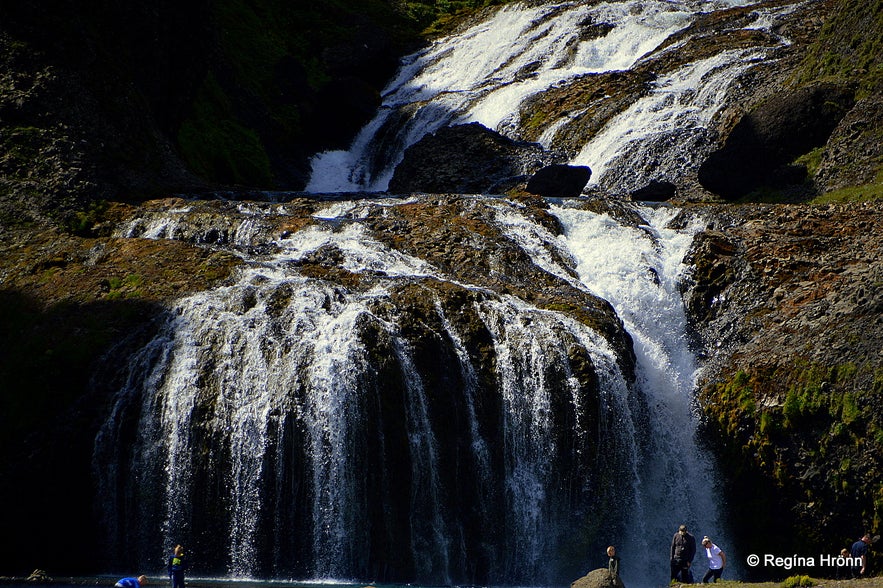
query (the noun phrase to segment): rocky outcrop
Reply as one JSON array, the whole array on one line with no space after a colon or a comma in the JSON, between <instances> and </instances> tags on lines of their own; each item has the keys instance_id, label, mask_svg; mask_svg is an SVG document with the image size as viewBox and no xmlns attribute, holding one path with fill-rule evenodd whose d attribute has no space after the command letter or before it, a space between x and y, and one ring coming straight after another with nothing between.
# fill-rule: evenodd
<instances>
[{"instance_id":1,"label":"rocky outcrop","mask_svg":"<svg viewBox=\"0 0 883 588\"><path fill-rule=\"evenodd\" d=\"M591 169L586 166L573 166L558 164L545 167L536 172L528 181L525 190L529 193L539 195L544 197L563 198L579 197L591 177Z\"/></svg>"},{"instance_id":2,"label":"rocky outcrop","mask_svg":"<svg viewBox=\"0 0 883 588\"><path fill-rule=\"evenodd\" d=\"M538 144L512 140L477 123L447 127L424 137L405 151L404 159L396 168L387 190L392 193L408 193L412 192L477 194L502 193L525 181L527 176L546 164L555 160L556 156L547 152Z\"/></svg>"},{"instance_id":3,"label":"rocky outcrop","mask_svg":"<svg viewBox=\"0 0 883 588\"><path fill-rule=\"evenodd\" d=\"M860 100L839 123L831 135L822 154L818 169L813 179L819 192L823 193L851 186L859 186L874 183L877 179L883 157L883 96L875 93Z\"/></svg>"},{"instance_id":4,"label":"rocky outcrop","mask_svg":"<svg viewBox=\"0 0 883 588\"><path fill-rule=\"evenodd\" d=\"M660 202L668 200L675 196L677 188L673 182L653 180L646 185L630 193L632 200L647 202Z\"/></svg>"},{"instance_id":5,"label":"rocky outcrop","mask_svg":"<svg viewBox=\"0 0 883 588\"><path fill-rule=\"evenodd\" d=\"M728 481L728 495L743 497L729 503L729 519L738 536L736 540L762 551L786 544L798 551L822 549L854 541L854 535L874 526L883 514L883 446L880 353L883 342L883 271L876 260L883 256L881 204L810 206L746 206L703 209L700 214L711 220L708 230L698 235L687 261L695 268L684 297L707 355L699 399L704 416L705 434L712 438ZM758 495L756 487L775 489Z\"/></svg>"},{"instance_id":6,"label":"rocky outcrop","mask_svg":"<svg viewBox=\"0 0 883 588\"><path fill-rule=\"evenodd\" d=\"M625 588L623 581L618 575L614 576L606 569L601 568L592 571L571 583L570 588Z\"/></svg>"},{"instance_id":7,"label":"rocky outcrop","mask_svg":"<svg viewBox=\"0 0 883 588\"><path fill-rule=\"evenodd\" d=\"M763 186L780 188L801 183L806 177L806 169L788 165L798 156L825 144L831 133L853 105L854 89L839 85L820 84L794 90L790 89L768 99L742 118L729 134L722 148L711 153L698 169L698 182L710 191L731 200L741 197Z\"/></svg>"}]
</instances>

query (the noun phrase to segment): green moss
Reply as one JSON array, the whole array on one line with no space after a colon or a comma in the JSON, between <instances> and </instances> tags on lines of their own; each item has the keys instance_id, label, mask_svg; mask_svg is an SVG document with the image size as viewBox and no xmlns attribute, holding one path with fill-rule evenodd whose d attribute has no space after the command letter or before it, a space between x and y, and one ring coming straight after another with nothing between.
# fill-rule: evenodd
<instances>
[{"instance_id":1,"label":"green moss","mask_svg":"<svg viewBox=\"0 0 883 588\"><path fill-rule=\"evenodd\" d=\"M855 394L847 393L842 396L842 404L840 418L841 422L846 425L850 425L858 419L861 413Z\"/></svg>"},{"instance_id":2,"label":"green moss","mask_svg":"<svg viewBox=\"0 0 883 588\"><path fill-rule=\"evenodd\" d=\"M767 411L763 411L760 416L759 427L760 432L766 435L771 435L781 430L782 426L779 416L775 413Z\"/></svg>"},{"instance_id":3,"label":"green moss","mask_svg":"<svg viewBox=\"0 0 883 588\"><path fill-rule=\"evenodd\" d=\"M108 290L104 297L107 300L132 299L141 298L143 295L142 288L145 283L144 277L138 274L130 274L122 278L116 276L108 278L105 282L105 285Z\"/></svg>"},{"instance_id":4,"label":"green moss","mask_svg":"<svg viewBox=\"0 0 883 588\"><path fill-rule=\"evenodd\" d=\"M818 204L825 204L845 202L858 202L875 201L883 198L883 182L878 182L857 186L847 187L823 194L813 199L811 203Z\"/></svg>"},{"instance_id":5,"label":"green moss","mask_svg":"<svg viewBox=\"0 0 883 588\"><path fill-rule=\"evenodd\" d=\"M95 225L102 221L109 207L108 202L104 200L90 202L86 210L76 211L68 218L65 224L68 231L74 235L83 236L90 236Z\"/></svg>"},{"instance_id":6,"label":"green moss","mask_svg":"<svg viewBox=\"0 0 883 588\"><path fill-rule=\"evenodd\" d=\"M807 575L796 575L786 578L782 583L782 588L793 588L814 586L817 582Z\"/></svg>"},{"instance_id":7,"label":"green moss","mask_svg":"<svg viewBox=\"0 0 883 588\"><path fill-rule=\"evenodd\" d=\"M734 437L739 429L744 418L753 418L755 406L753 391L748 374L743 371L738 371L731 381L716 385L709 393L705 403L723 433L729 437Z\"/></svg>"},{"instance_id":8,"label":"green moss","mask_svg":"<svg viewBox=\"0 0 883 588\"><path fill-rule=\"evenodd\" d=\"M814 177L820 165L825 148L824 146L821 146L797 158L793 163L800 165L806 166L808 177Z\"/></svg>"},{"instance_id":9,"label":"green moss","mask_svg":"<svg viewBox=\"0 0 883 588\"><path fill-rule=\"evenodd\" d=\"M432 35L446 32L457 19L456 17L464 15L481 8L509 3L514 0L440 0L424 1L403 1L404 10L407 17L424 28L423 34Z\"/></svg>"},{"instance_id":10,"label":"green moss","mask_svg":"<svg viewBox=\"0 0 883 588\"><path fill-rule=\"evenodd\" d=\"M883 37L877 31L883 30L883 0L843 0L836 4L834 11L822 27L802 63L797 78L800 83L809 83L816 80L832 80L859 84L859 98L869 94L883 82Z\"/></svg>"},{"instance_id":11,"label":"green moss","mask_svg":"<svg viewBox=\"0 0 883 588\"><path fill-rule=\"evenodd\" d=\"M185 159L194 171L202 176L229 183L244 184L260 187L272 187L272 176L269 158L256 132L241 125L234 114L232 104L213 75L208 74L194 102L192 115L182 125L178 134L178 144Z\"/></svg>"}]
</instances>

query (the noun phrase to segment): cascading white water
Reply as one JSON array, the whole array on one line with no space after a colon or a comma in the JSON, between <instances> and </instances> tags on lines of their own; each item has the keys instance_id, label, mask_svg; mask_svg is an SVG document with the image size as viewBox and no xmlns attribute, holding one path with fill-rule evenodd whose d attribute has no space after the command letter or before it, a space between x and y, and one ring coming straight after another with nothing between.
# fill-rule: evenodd
<instances>
[{"instance_id":1,"label":"cascading white water","mask_svg":"<svg viewBox=\"0 0 883 588\"><path fill-rule=\"evenodd\" d=\"M401 543L409 546L418 578L434 582L462 581L469 559L463 545L469 519L450 520L450 482L441 479L438 427L420 373L395 317L374 310L390 306L391 287L399 280L450 280L429 263L381 245L359 222L371 208L401 205L401 201L337 203L316 214L317 223L276 242L279 252L269 257L247 253L267 235L253 211L238 223L227 221L231 246L249 262L233 284L178 300L156 339L133 357L113 412L95 444L101 495L145 529L159 529L166 545L214 518L211 544L227 553L214 555L232 577L253 576L269 551L290 549L310 578L364 578L375 521L363 477L365 408L372 403L372 362L364 334L367 327L389 342L401 382L410 471L382 474L410 479L405 509L410 520ZM503 426L501 439L488 438L487 423L479 422L476 405L477 374L456 330L437 302L443 334L451 340L464 390L451 391L465 400L470 469L474 467L479 515L489 548L487 575L501 582L554 581L557 552L580 502L550 482L561 475L550 459L571 449L554 440L562 433L553 422L551 394L568 396L576 445L587 443L588 411L578 380L566 370L574 346L586 349L601 383L602 437L608 467L629 479L637 477L636 425L632 421L632 393L612 348L599 334L563 313L539 309L519 299L487 295L474 309L492 336ZM354 291L301 275L298 261L331 249L340 252L336 267L378 280L372 288ZM182 208L125 229L124 234L194 235ZM285 515L268 522L267 509L305 511L307 526L291 529ZM130 457L120 452L124 420L140 431ZM303 537L303 548L275 547L266 538L270 524L282 544L291 532ZM496 205L511 230L520 217L516 204L500 200ZM288 452L301 438L305 453L302 467ZM292 495L285 485L305 486L294 494L308 499L305 504L286 504ZM153 483L121 491L130 475ZM128 468L103 469L102 463L128 464ZM620 492L625 509L636 497ZM495 466L492 451L502 451L502 464ZM548 231L532 224L532 231L548 239ZM379 435L381 449L393 439ZM552 378L566 385L556 392ZM301 475L286 471L301 466ZM493 525L506 532L494 535Z\"/></svg>"},{"instance_id":2,"label":"cascading white water","mask_svg":"<svg viewBox=\"0 0 883 588\"><path fill-rule=\"evenodd\" d=\"M656 81L650 95L638 101L607 123L603 129L586 144L571 162L575 165L587 165L593 170L590 186L601 186L617 192L628 192L641 187L653 179L678 180L685 171L697 169L702 162L703 147L709 143L709 125L722 105L732 82L766 53L765 49L724 51L710 58L686 65L675 72Z\"/></svg>"},{"instance_id":3,"label":"cascading white water","mask_svg":"<svg viewBox=\"0 0 883 588\"><path fill-rule=\"evenodd\" d=\"M660 0L605 2L594 5L579 3L548 4L543 6L512 4L501 8L493 17L462 32L436 41L429 48L405 59L399 72L383 92L383 103L376 116L361 130L349 150L322 153L314 157L307 192L385 191L404 150L427 134L449 125L475 122L518 139L518 108L528 97L586 74L630 69L693 21L697 13L755 4L751 1L721 0L710 2ZM653 92L615 120L572 161L599 170L594 181L604 183L603 174L619 158L633 158L637 150L645 170L631 170L642 181L677 175L678 171L688 166L712 117L724 104L730 84L768 49L761 48L719 53L663 77L655 83ZM759 9L746 28L770 28L787 8ZM541 141L547 146L555 132L580 112L568 112L548 122ZM584 39L585 26L602 23L613 27L607 34ZM659 153L673 147L678 151L665 161L655 161ZM679 142L680 132L688 140Z\"/></svg>"},{"instance_id":4,"label":"cascading white water","mask_svg":"<svg viewBox=\"0 0 883 588\"><path fill-rule=\"evenodd\" d=\"M317 223L280 240L260 207L237 205L238 219L218 228L189 224L186 206L132 224L120 237L179 238L229 247L248 262L233 284L179 300L157 337L130 360L127 380L95 445L100 495L122 515L105 521L111 541L146 554L157 532L165 546L213 519L212 538L204 540L230 576L245 577L270 569L319 578L371 580L387 571L375 568L374 558L395 559L383 550L398 548L409 578L437 584L471 580L473 559L484 558L482 577L505 583L559 582L560 551L575 517L599 517L573 496L590 486L563 491L550 481L557 475L549 457L563 453L550 408L555 394L567 395L575 442L585 441L591 407L568 365L573 348L585 349L600 381L600 445L618 503L604 531L621 550L627 584L647 587L668 580L667 543L681 521L726 543L726 531L717 517L713 471L696 442L691 402L697 366L686 339L684 311L677 290L684 254L697 225L681 232L665 228L675 209L638 208L646 224L628 227L608 216L561 205L551 209L566 231L561 238L523 214L519 203L495 199L497 227L544 271L610 302L632 336L637 362L637 390L622 373L615 353L600 335L563 313L540 309L518 298L484 293L473 309L490 335L503 431L491 439L478 370L448 309L436 300L437 336L449 343L463 412L464 468L472 479L468 500L443 475L451 459L433 410L434 399L396 313L390 311L393 289L402 283L437 280L470 292L482 289L450 278L427 262L380 244L360 222L378 207L402 206L403 200L335 203L316 214ZM310 191L384 190L405 147L444 125L475 121L511 134L519 104L537 92L580 75L632 67L693 20L696 12L751 3L651 1L504 7L491 19L409 58L385 93L384 106L347 152L320 154L314 161ZM695 164L711 119L725 101L729 86L765 52L764 48L726 51L681 67L657 79L650 93L612 120L586 144L573 162L593 167L593 182L619 192ZM302 260L331 251L335 268L373 280L370 289L346 288L301 273ZM385 389L401 389L403 428L369 431L367 420L391 409ZM398 433L405 439L409 464L393 473L377 455L392 451ZM747 28L770 28L789 7L758 10ZM380 342L395 367L380 377L369 342ZM597 39L580 39L583 23L610 23L614 29ZM547 145L578 111L550 121L542 140ZM122 450L129 426L139 431L131 453ZM582 554L586 570L603 564L603 555ZM465 514L451 510L470 499L477 503ZM134 538L126 528L135 521L145 531ZM253 254L264 247L278 250L271 257Z\"/></svg>"},{"instance_id":5,"label":"cascading white water","mask_svg":"<svg viewBox=\"0 0 883 588\"><path fill-rule=\"evenodd\" d=\"M638 506L628 527L637 531L623 540L625 554L647 554L633 559L634 574L645 583L664 574L668 567L667 540L683 522L695 533L716 537L721 544L725 544L727 530L718 518L715 478L710 460L696 435L696 420L690 409L698 366L687 339L685 311L678 287L686 268L682 262L693 237L703 226L696 223L683 232L665 227L678 210L663 207L639 209L648 224L638 227L624 227L609 217L569 208L557 208L556 213L564 225L566 244L577 260L576 268L584 284L613 305L634 340L640 386L650 405L648 439L637 482L640 486Z\"/></svg>"},{"instance_id":6,"label":"cascading white water","mask_svg":"<svg viewBox=\"0 0 883 588\"><path fill-rule=\"evenodd\" d=\"M685 311L678 287L686 269L682 262L694 235L704 227L698 219L683 231L666 227L679 210L668 207L636 207L646 224L635 226L622 223L607 214L599 214L571 206L553 206L552 211L561 220L565 233L559 239L509 208L501 208L498 218L509 236L518 242L538 266L573 283L577 282L566 269L557 264L549 253L553 251L572 259L582 287L612 303L634 341L640 387L650 409L644 412L634 405L628 409L632 419L647 420L642 428L625 422L635 439L631 449L634 468L634 500L625 529L632 532L616 540L619 555L628 563L627 582L645 587L665 581L668 570L668 541L682 522L694 532L709 535L725 545L727 529L719 518L714 470L696 435L697 421L691 411L698 367L687 337Z\"/></svg>"}]
</instances>

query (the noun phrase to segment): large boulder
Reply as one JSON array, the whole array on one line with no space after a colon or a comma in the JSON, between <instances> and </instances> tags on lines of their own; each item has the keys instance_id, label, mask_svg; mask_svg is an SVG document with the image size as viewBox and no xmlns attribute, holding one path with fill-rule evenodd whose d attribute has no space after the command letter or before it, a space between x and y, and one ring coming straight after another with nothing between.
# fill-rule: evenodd
<instances>
[{"instance_id":1,"label":"large boulder","mask_svg":"<svg viewBox=\"0 0 883 588\"><path fill-rule=\"evenodd\" d=\"M623 581L618 575L614 576L605 568L600 568L592 571L571 583L571 588L625 588Z\"/></svg>"},{"instance_id":2,"label":"large boulder","mask_svg":"<svg viewBox=\"0 0 883 588\"><path fill-rule=\"evenodd\" d=\"M798 170L788 165L797 157L825 144L832 132L854 103L854 89L842 85L823 83L796 89L787 89L775 95L744 116L735 126L720 149L711 153L698 170L698 182L708 190L728 199L737 199L763 186L779 187L802 182L806 175L805 170Z\"/></svg>"},{"instance_id":3,"label":"large boulder","mask_svg":"<svg viewBox=\"0 0 883 588\"><path fill-rule=\"evenodd\" d=\"M530 179L525 188L527 192L546 197L556 197L563 198L580 196L591 176L591 169L586 166L574 166L559 164L554 164L545 167L536 172Z\"/></svg>"},{"instance_id":4,"label":"large boulder","mask_svg":"<svg viewBox=\"0 0 883 588\"><path fill-rule=\"evenodd\" d=\"M668 181L659 181L654 179L644 186L631 192L631 196L632 200L646 202L662 202L670 199L675 196L677 189L676 185Z\"/></svg>"},{"instance_id":5,"label":"large boulder","mask_svg":"<svg viewBox=\"0 0 883 588\"><path fill-rule=\"evenodd\" d=\"M424 137L405 151L404 159L397 167L387 189L393 193L425 192L430 193L459 193L466 194L501 193L524 181L530 174L555 159L555 155L545 151L539 144L512 140L478 123L443 128Z\"/></svg>"}]
</instances>

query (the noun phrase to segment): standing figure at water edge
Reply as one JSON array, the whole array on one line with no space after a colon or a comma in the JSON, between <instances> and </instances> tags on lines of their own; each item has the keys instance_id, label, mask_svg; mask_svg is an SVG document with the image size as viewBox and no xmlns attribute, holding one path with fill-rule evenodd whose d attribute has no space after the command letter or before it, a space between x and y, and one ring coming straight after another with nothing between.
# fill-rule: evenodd
<instances>
[{"instance_id":1,"label":"standing figure at water edge","mask_svg":"<svg viewBox=\"0 0 883 588\"><path fill-rule=\"evenodd\" d=\"M608 571L612 579L618 578L620 571L620 558L616 555L616 551L614 546L609 546L607 549L607 554L609 558L608 567Z\"/></svg>"},{"instance_id":2,"label":"standing figure at water edge","mask_svg":"<svg viewBox=\"0 0 883 588\"><path fill-rule=\"evenodd\" d=\"M174 547L173 554L169 557L167 566L172 588L185 588L184 574L187 566L187 561L185 557L183 546L179 544Z\"/></svg>"},{"instance_id":3,"label":"standing figure at water edge","mask_svg":"<svg viewBox=\"0 0 883 588\"><path fill-rule=\"evenodd\" d=\"M703 578L703 583L708 583L711 577L715 583L720 579L724 568L726 564L726 555L719 547L712 542L708 536L704 536L701 543L705 550L709 568Z\"/></svg>"},{"instance_id":4,"label":"standing figure at water edge","mask_svg":"<svg viewBox=\"0 0 883 588\"><path fill-rule=\"evenodd\" d=\"M696 552L696 544L694 536L688 532L686 525L682 524L674 535L671 544L670 552L671 564L671 580L674 580L689 584L693 582L693 576L690 568Z\"/></svg>"}]
</instances>

